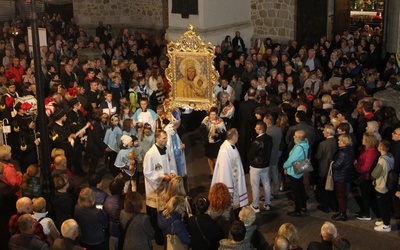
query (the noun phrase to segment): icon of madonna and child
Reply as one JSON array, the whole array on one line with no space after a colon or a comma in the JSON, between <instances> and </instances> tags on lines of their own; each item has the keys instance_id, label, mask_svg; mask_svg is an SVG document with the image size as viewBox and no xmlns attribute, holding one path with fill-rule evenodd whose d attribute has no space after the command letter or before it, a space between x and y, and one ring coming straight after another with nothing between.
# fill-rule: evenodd
<instances>
[{"instance_id":1,"label":"icon of madonna and child","mask_svg":"<svg viewBox=\"0 0 400 250\"><path fill-rule=\"evenodd\" d=\"M178 80L176 84L176 93L177 93L176 97L189 98L208 98L208 87L207 80L205 76L201 74L202 67L198 60L191 57L190 58L186 58L182 60L179 66L179 71L183 77Z\"/></svg>"}]
</instances>

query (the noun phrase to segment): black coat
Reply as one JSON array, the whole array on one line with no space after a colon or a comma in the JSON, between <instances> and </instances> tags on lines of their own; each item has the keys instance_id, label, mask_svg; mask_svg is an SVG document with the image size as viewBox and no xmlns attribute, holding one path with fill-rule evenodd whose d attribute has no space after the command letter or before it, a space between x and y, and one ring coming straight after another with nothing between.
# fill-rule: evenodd
<instances>
[{"instance_id":1,"label":"black coat","mask_svg":"<svg viewBox=\"0 0 400 250\"><path fill-rule=\"evenodd\" d=\"M249 148L248 158L250 162L250 165L255 168L265 168L269 166L271 156L272 146L272 137L264 133L260 136L256 137L251 143L250 150Z\"/></svg>"},{"instance_id":2,"label":"black coat","mask_svg":"<svg viewBox=\"0 0 400 250\"><path fill-rule=\"evenodd\" d=\"M343 147L340 147L335 154L333 158L334 163L332 165L332 170L333 180L336 182L346 183L350 183L351 182L351 178L355 156L353 149L351 146L347 146Z\"/></svg>"},{"instance_id":3,"label":"black coat","mask_svg":"<svg viewBox=\"0 0 400 250\"><path fill-rule=\"evenodd\" d=\"M211 218L209 214L199 214L188 219L188 231L192 238L192 250L202 250L215 249L215 250L219 248L219 241L224 238L225 238L224 234L222 230L216 221ZM198 225L197 226L196 219L197 218ZM211 242L212 246L209 246ZM207 240L204 239L205 236Z\"/></svg>"},{"instance_id":4,"label":"black coat","mask_svg":"<svg viewBox=\"0 0 400 250\"><path fill-rule=\"evenodd\" d=\"M103 141L105 134L99 122L94 120L93 119L92 124L88 130L87 135L87 152L89 152L91 157L94 157L101 158L107 146Z\"/></svg>"}]
</instances>

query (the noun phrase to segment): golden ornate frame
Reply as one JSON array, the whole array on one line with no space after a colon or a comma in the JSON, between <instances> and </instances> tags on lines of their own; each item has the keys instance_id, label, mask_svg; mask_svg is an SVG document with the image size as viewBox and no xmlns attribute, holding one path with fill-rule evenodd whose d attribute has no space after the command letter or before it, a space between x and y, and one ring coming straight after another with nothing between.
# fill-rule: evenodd
<instances>
[{"instance_id":1,"label":"golden ornate frame","mask_svg":"<svg viewBox=\"0 0 400 250\"><path fill-rule=\"evenodd\" d=\"M207 43L198 36L194 31L193 25L190 25L187 32L182 35L180 39L174 42L171 41L167 46L167 56L169 59L169 65L165 72L166 77L171 85L171 92L166 104L166 109L170 111L177 108L191 108L195 110L208 110L216 104L216 97L214 93L214 88L219 76L219 72L214 68L215 46L209 42ZM188 79L193 77L195 73L194 79Z\"/></svg>"}]
</instances>

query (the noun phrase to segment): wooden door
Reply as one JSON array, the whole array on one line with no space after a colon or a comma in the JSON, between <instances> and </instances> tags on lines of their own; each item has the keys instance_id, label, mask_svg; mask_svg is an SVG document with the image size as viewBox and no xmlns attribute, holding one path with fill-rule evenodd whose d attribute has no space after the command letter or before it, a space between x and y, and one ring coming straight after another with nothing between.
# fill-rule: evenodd
<instances>
[{"instance_id":1,"label":"wooden door","mask_svg":"<svg viewBox=\"0 0 400 250\"><path fill-rule=\"evenodd\" d=\"M333 31L334 35L339 34L341 35L344 31L349 29L350 21L350 0L335 0L334 18Z\"/></svg>"},{"instance_id":2,"label":"wooden door","mask_svg":"<svg viewBox=\"0 0 400 250\"><path fill-rule=\"evenodd\" d=\"M304 44L310 46L314 43L319 41L320 36L326 36L327 28L327 4L328 0L297 0L297 17L296 38L300 44Z\"/></svg>"}]
</instances>

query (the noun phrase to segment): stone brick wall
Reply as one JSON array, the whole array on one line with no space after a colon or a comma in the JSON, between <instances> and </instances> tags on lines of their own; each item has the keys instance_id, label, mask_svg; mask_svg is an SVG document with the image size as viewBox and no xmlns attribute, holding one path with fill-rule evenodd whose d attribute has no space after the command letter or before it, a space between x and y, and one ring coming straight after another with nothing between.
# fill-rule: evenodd
<instances>
[{"instance_id":1,"label":"stone brick wall","mask_svg":"<svg viewBox=\"0 0 400 250\"><path fill-rule=\"evenodd\" d=\"M103 21L104 25L111 24L115 32L118 32L120 28L129 27L132 31L145 30L165 30L168 26L168 14L167 1L163 0L93 0L73 0L74 15L76 18L78 23L83 26L89 31L93 31L98 24L99 21Z\"/></svg>"},{"instance_id":2,"label":"stone brick wall","mask_svg":"<svg viewBox=\"0 0 400 250\"><path fill-rule=\"evenodd\" d=\"M269 37L275 42L286 42L291 39L295 39L296 0L251 0L251 19L254 28L253 41L259 38L262 39Z\"/></svg>"}]
</instances>

